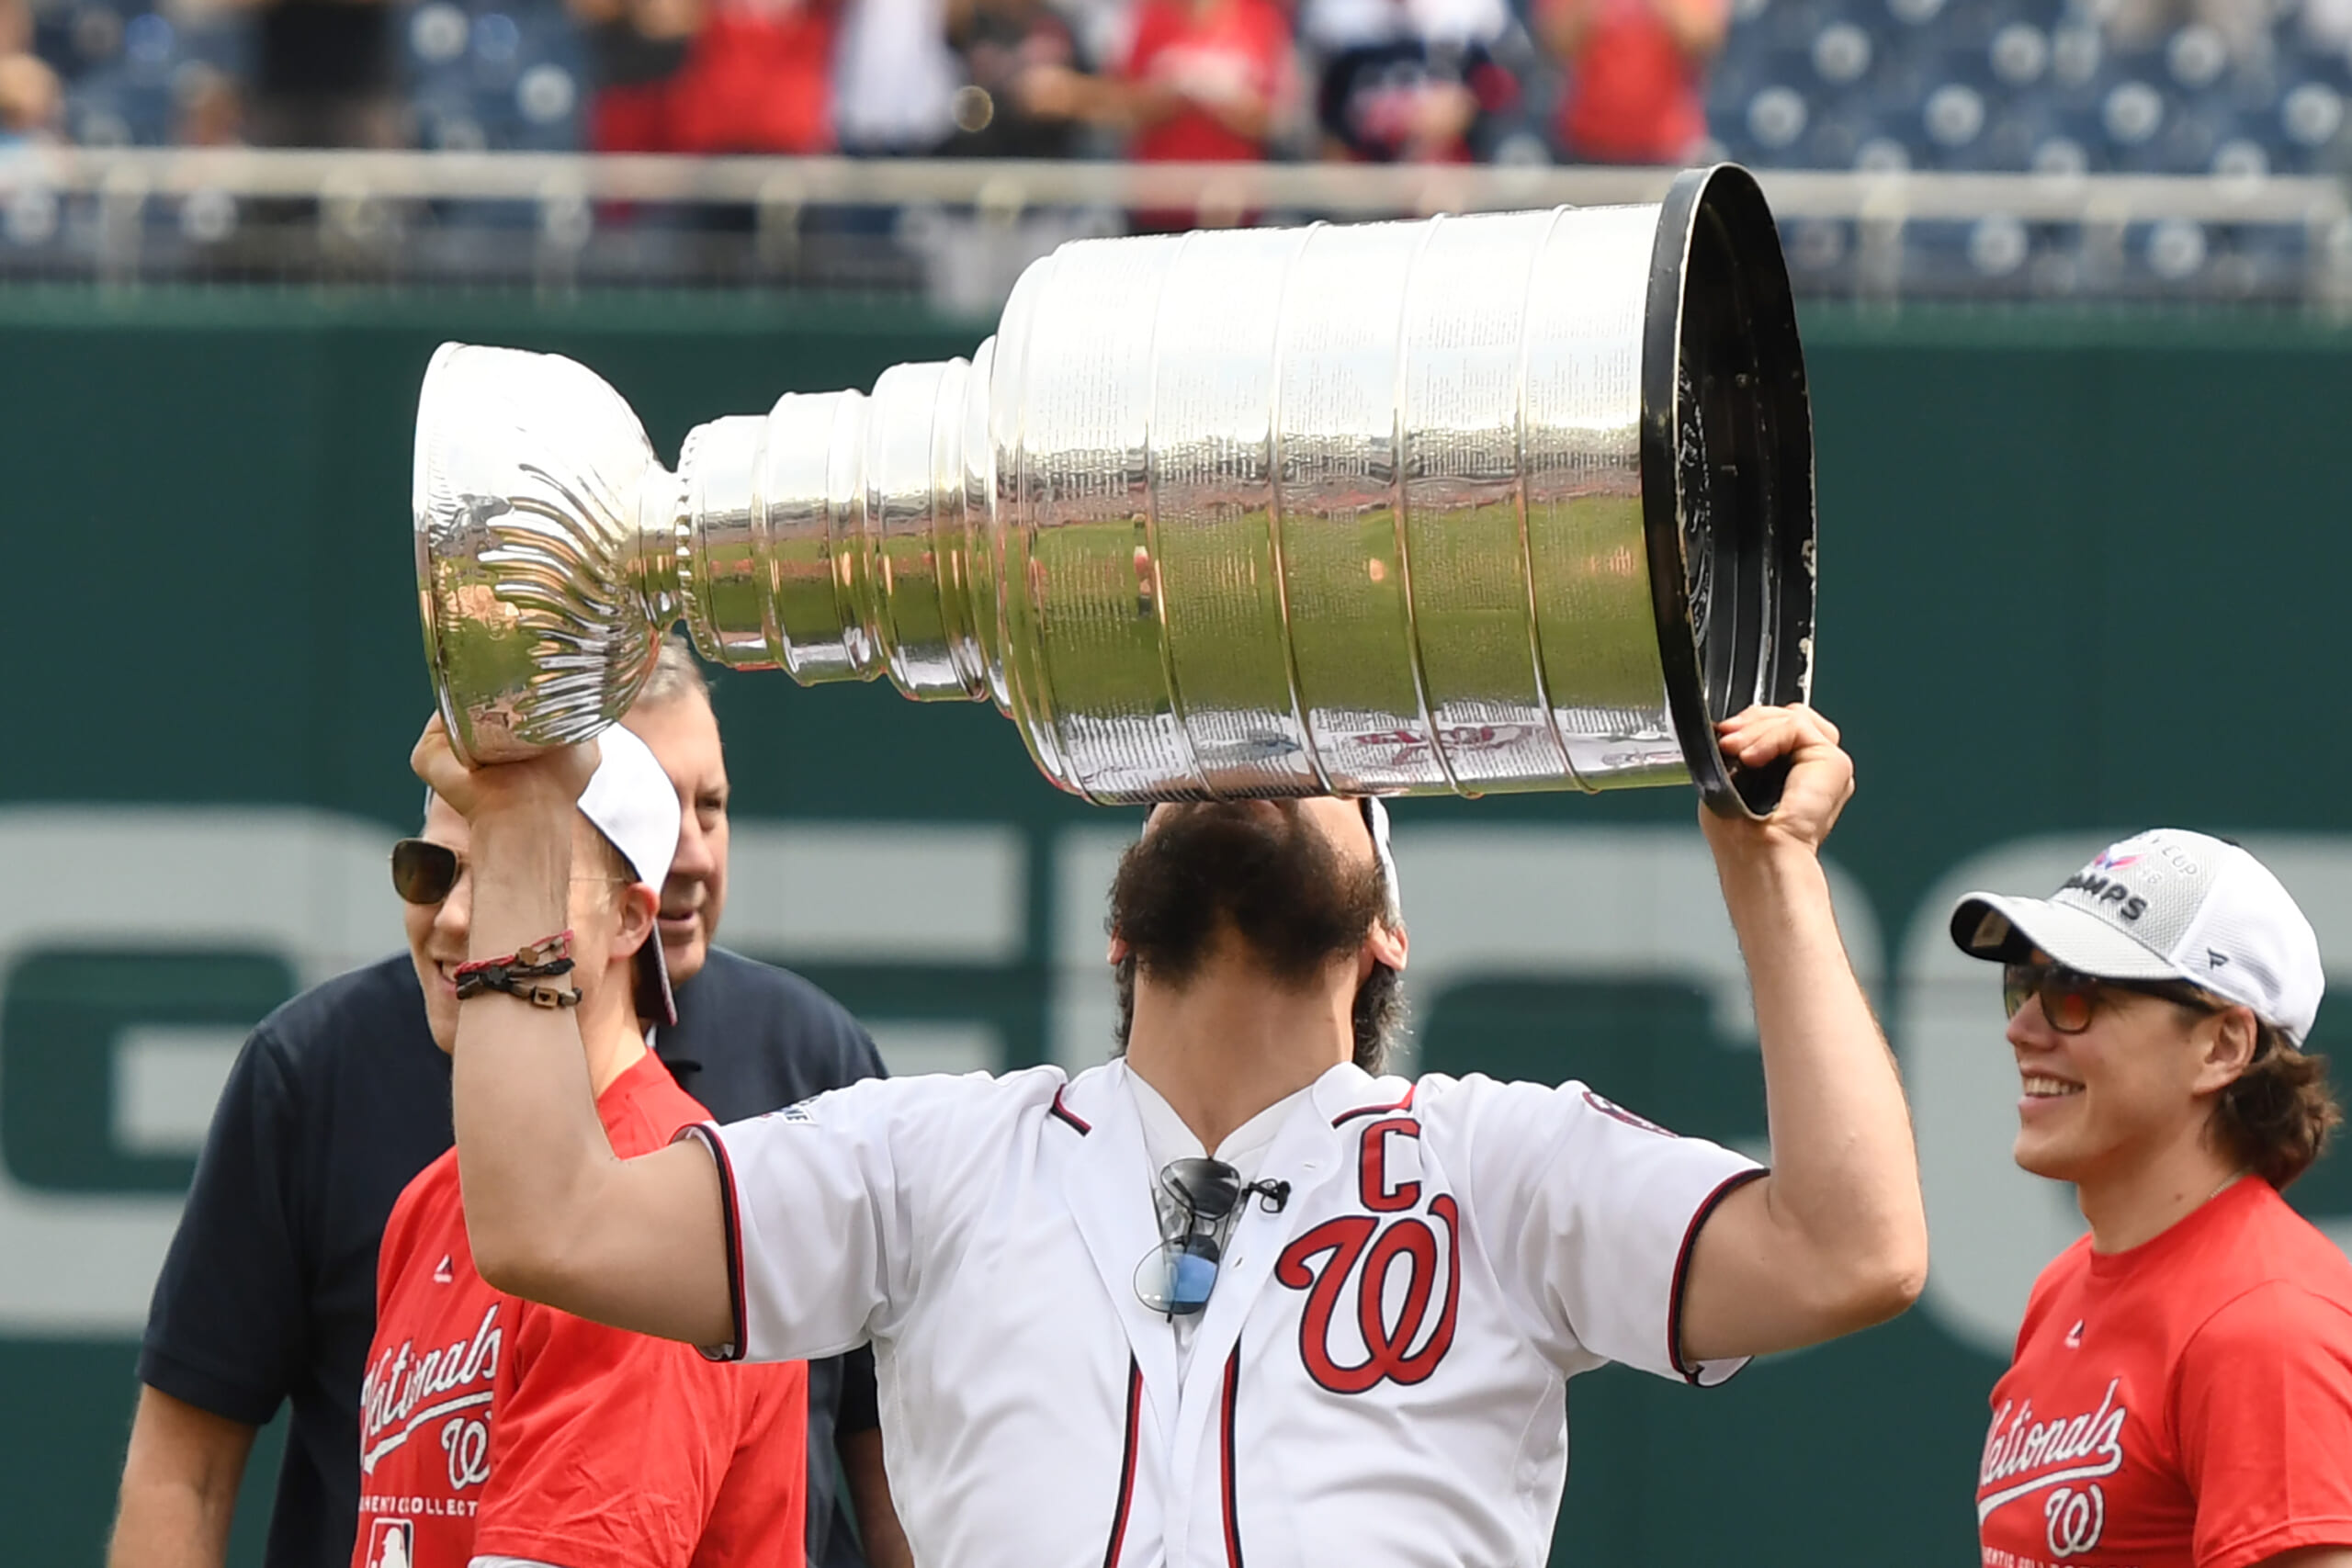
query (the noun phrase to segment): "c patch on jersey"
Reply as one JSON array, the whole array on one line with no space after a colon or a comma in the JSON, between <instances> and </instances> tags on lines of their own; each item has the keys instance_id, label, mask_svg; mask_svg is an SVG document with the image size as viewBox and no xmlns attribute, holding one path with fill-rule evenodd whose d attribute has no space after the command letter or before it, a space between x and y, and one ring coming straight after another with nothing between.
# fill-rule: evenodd
<instances>
[{"instance_id":1,"label":"c patch on jersey","mask_svg":"<svg viewBox=\"0 0 2352 1568\"><path fill-rule=\"evenodd\" d=\"M1460 1214L1453 1194L1439 1191L1422 1202L1418 1122L1408 1115L1370 1122L1363 1130L1358 1165L1360 1201L1367 1213L1342 1215L1315 1226L1290 1243L1278 1258L1274 1277L1283 1287L1308 1292L1300 1325L1300 1353L1306 1371L1318 1385L1337 1394L1363 1393L1385 1382L1416 1385L1433 1374L1452 1346L1458 1314L1460 1285ZM1441 1250L1437 1224L1446 1232Z\"/></svg>"}]
</instances>

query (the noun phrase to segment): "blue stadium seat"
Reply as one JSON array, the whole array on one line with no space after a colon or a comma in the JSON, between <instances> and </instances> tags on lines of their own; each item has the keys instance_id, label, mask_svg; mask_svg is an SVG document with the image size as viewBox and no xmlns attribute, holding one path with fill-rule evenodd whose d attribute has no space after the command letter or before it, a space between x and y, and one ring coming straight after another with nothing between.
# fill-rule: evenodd
<instances>
[{"instance_id":1,"label":"blue stadium seat","mask_svg":"<svg viewBox=\"0 0 2352 1568\"><path fill-rule=\"evenodd\" d=\"M2352 40L2312 35L2300 8L2289 7L2268 28L2273 48L2237 46L2217 28L2191 19L2160 36L2123 43L2103 32L2089 0L1743 0L1709 100L1717 133L1743 155L1763 163L1840 165L1850 149L1870 148L1869 158L1947 169L2082 167L2093 171L2199 173L2215 168L2335 169L2352 163Z\"/></svg>"}]
</instances>

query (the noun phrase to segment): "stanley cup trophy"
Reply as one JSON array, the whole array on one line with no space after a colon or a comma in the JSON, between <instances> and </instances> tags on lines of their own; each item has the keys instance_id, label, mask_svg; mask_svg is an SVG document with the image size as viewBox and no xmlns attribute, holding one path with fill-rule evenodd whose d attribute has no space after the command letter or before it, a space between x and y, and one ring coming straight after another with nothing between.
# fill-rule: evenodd
<instances>
[{"instance_id":1,"label":"stanley cup trophy","mask_svg":"<svg viewBox=\"0 0 2352 1568\"><path fill-rule=\"evenodd\" d=\"M568 359L445 344L424 377L413 492L422 615L438 702L460 757L481 764L590 737L625 711L652 668L661 633L682 617L703 656L734 669L782 668L802 682L888 676L910 698L993 700L1054 784L1097 802L1340 794L1478 793L1693 783L1718 811L1769 811L1781 773L1727 768L1713 723L1754 702L1802 702L1810 689L1815 566L1811 427L1800 345L1776 229L1752 176L1729 165L1682 175L1661 205L1074 242L1030 267L972 359L893 367L865 393L786 394L764 415L716 419L688 434L675 474L661 468L637 418L608 385Z\"/></svg>"}]
</instances>

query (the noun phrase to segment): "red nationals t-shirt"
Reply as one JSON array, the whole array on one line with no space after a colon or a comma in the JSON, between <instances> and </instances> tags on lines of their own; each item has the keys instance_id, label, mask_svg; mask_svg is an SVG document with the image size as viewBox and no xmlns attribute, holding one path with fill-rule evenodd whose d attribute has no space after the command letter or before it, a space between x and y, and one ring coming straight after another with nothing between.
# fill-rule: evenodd
<instances>
[{"instance_id":1,"label":"red nationals t-shirt","mask_svg":"<svg viewBox=\"0 0 2352 1568\"><path fill-rule=\"evenodd\" d=\"M464 1568L475 1555L512 1557L579 1568L801 1568L805 1555L807 1375L800 1362L741 1368L711 1363L690 1347L600 1325L493 1291L474 1270L464 1224L454 1150L424 1169L401 1194L386 1229L379 1262L378 1325L362 1388L360 1517L353 1568ZM653 1151L707 1115L650 1052L607 1087L597 1106L614 1151L623 1158Z\"/></svg>"},{"instance_id":2,"label":"red nationals t-shirt","mask_svg":"<svg viewBox=\"0 0 2352 1568\"><path fill-rule=\"evenodd\" d=\"M2352 1262L2261 1179L2247 1176L2143 1247L2102 1256L2084 1237L2045 1269L2031 1295L2012 1366L1996 1384L1977 1493L1983 1568L2244 1568L2296 1548L2352 1543Z\"/></svg>"}]
</instances>

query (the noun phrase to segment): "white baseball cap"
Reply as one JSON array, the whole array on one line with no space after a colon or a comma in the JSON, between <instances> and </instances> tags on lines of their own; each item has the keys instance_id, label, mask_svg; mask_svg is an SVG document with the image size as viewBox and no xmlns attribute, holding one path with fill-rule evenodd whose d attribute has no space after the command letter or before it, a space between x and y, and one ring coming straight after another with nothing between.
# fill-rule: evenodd
<instances>
[{"instance_id":1,"label":"white baseball cap","mask_svg":"<svg viewBox=\"0 0 2352 1568\"><path fill-rule=\"evenodd\" d=\"M1971 956L2004 963L2024 962L2036 948L2067 967L2099 979L2187 982L2246 1008L2300 1046L2313 1022L2325 986L2316 936L2299 907L2276 876L2243 848L2216 838L2177 829L2154 829L2110 845L2045 900L1973 891L1956 904L1950 927L1953 941Z\"/></svg>"},{"instance_id":2,"label":"white baseball cap","mask_svg":"<svg viewBox=\"0 0 2352 1568\"><path fill-rule=\"evenodd\" d=\"M579 810L619 852L639 881L659 896L674 855L682 824L678 796L669 778L642 739L617 724L599 733L600 762L579 801ZM648 934L636 957L636 1010L639 1017L674 1026L677 1018L658 930Z\"/></svg>"}]
</instances>

